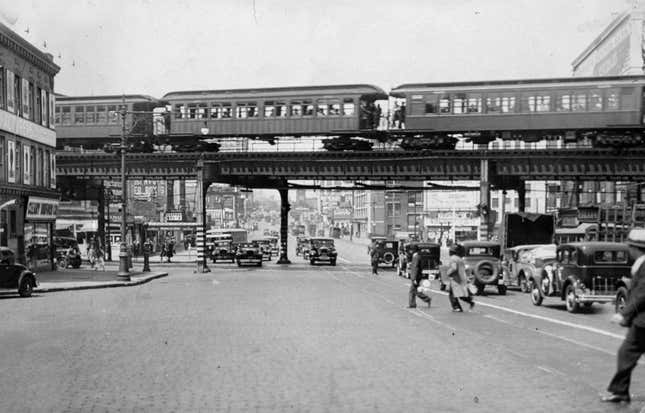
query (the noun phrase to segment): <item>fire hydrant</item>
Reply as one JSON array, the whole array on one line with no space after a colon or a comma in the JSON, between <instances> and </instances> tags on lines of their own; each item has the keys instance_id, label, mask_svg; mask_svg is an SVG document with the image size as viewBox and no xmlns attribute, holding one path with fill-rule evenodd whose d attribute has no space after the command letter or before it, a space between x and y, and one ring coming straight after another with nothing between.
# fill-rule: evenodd
<instances>
[{"instance_id":1,"label":"fire hydrant","mask_svg":"<svg viewBox=\"0 0 645 413\"><path fill-rule=\"evenodd\" d=\"M152 244L150 240L146 240L143 245L143 251L144 263L143 272L150 272L149 261L150 254L152 253Z\"/></svg>"}]
</instances>

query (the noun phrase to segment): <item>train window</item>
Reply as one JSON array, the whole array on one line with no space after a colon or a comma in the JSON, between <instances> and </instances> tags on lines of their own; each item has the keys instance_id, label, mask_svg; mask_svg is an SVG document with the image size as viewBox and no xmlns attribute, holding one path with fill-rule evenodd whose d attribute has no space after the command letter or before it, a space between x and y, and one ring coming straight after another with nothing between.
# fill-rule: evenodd
<instances>
[{"instance_id":1,"label":"train window","mask_svg":"<svg viewBox=\"0 0 645 413\"><path fill-rule=\"evenodd\" d=\"M524 108L529 112L546 112L550 111L550 103L551 97L548 95L532 95L528 96L523 96L523 104Z\"/></svg>"},{"instance_id":2,"label":"train window","mask_svg":"<svg viewBox=\"0 0 645 413\"><path fill-rule=\"evenodd\" d=\"M91 124L95 123L96 122L95 111L95 107L93 106L87 106L85 107L86 117L86 123Z\"/></svg>"},{"instance_id":3,"label":"train window","mask_svg":"<svg viewBox=\"0 0 645 413\"><path fill-rule=\"evenodd\" d=\"M482 111L482 101L481 97L477 96L469 95L466 102L467 103L466 112L469 113L481 113Z\"/></svg>"},{"instance_id":4,"label":"train window","mask_svg":"<svg viewBox=\"0 0 645 413\"><path fill-rule=\"evenodd\" d=\"M556 96L556 111L560 112L565 111L570 111L571 109L571 96L567 93L558 93Z\"/></svg>"},{"instance_id":5,"label":"train window","mask_svg":"<svg viewBox=\"0 0 645 413\"><path fill-rule=\"evenodd\" d=\"M176 104L175 107L175 118L178 119L183 119L187 118L187 110L185 105L183 104Z\"/></svg>"},{"instance_id":6,"label":"train window","mask_svg":"<svg viewBox=\"0 0 645 413\"><path fill-rule=\"evenodd\" d=\"M85 120L85 116L84 109L82 106L77 106L75 107L74 108L74 123L77 124L83 124Z\"/></svg>"},{"instance_id":7,"label":"train window","mask_svg":"<svg viewBox=\"0 0 645 413\"><path fill-rule=\"evenodd\" d=\"M466 112L466 95L464 94L457 94L453 97L452 101L453 107L453 113L457 114L461 114Z\"/></svg>"},{"instance_id":8,"label":"train window","mask_svg":"<svg viewBox=\"0 0 645 413\"><path fill-rule=\"evenodd\" d=\"M502 103L501 108L502 113L514 113L515 111L516 104L516 100L515 96L502 96Z\"/></svg>"},{"instance_id":9,"label":"train window","mask_svg":"<svg viewBox=\"0 0 645 413\"><path fill-rule=\"evenodd\" d=\"M317 116L327 116L328 114L328 107L326 101L322 100L318 100L317 103Z\"/></svg>"},{"instance_id":10,"label":"train window","mask_svg":"<svg viewBox=\"0 0 645 413\"><path fill-rule=\"evenodd\" d=\"M572 111L584 111L586 110L587 102L587 97L586 93L582 92L577 92L572 94Z\"/></svg>"},{"instance_id":11,"label":"train window","mask_svg":"<svg viewBox=\"0 0 645 413\"><path fill-rule=\"evenodd\" d=\"M331 115L336 116L340 115L340 107L341 107L340 103L329 103L328 106L328 113L331 117Z\"/></svg>"},{"instance_id":12,"label":"train window","mask_svg":"<svg viewBox=\"0 0 645 413\"><path fill-rule=\"evenodd\" d=\"M291 101L290 106L291 104L291 111L290 115L293 117L297 117L302 116L303 108L302 103L299 101Z\"/></svg>"},{"instance_id":13,"label":"train window","mask_svg":"<svg viewBox=\"0 0 645 413\"><path fill-rule=\"evenodd\" d=\"M221 118L232 118L233 113L232 111L232 107L231 103L223 103L221 109Z\"/></svg>"},{"instance_id":14,"label":"train window","mask_svg":"<svg viewBox=\"0 0 645 413\"><path fill-rule=\"evenodd\" d=\"M314 114L314 106L312 100L303 100L303 116L313 116Z\"/></svg>"},{"instance_id":15,"label":"train window","mask_svg":"<svg viewBox=\"0 0 645 413\"><path fill-rule=\"evenodd\" d=\"M107 117L106 106L102 105L98 105L96 109L97 109L96 114L97 112L97 123L99 124L103 124L107 123Z\"/></svg>"},{"instance_id":16,"label":"train window","mask_svg":"<svg viewBox=\"0 0 645 413\"><path fill-rule=\"evenodd\" d=\"M633 87L626 87L620 89L620 109L634 109L635 100L634 99L634 95L635 91Z\"/></svg>"},{"instance_id":17,"label":"train window","mask_svg":"<svg viewBox=\"0 0 645 413\"><path fill-rule=\"evenodd\" d=\"M268 118L269 117L274 117L276 112L276 109L273 101L267 101L265 102L264 103L264 117Z\"/></svg>"},{"instance_id":18,"label":"train window","mask_svg":"<svg viewBox=\"0 0 645 413\"><path fill-rule=\"evenodd\" d=\"M617 89L607 89L606 94L606 102L605 104L606 110L618 110L619 108L619 93Z\"/></svg>"},{"instance_id":19,"label":"train window","mask_svg":"<svg viewBox=\"0 0 645 413\"><path fill-rule=\"evenodd\" d=\"M236 111L236 117L241 119L248 118L258 117L257 104L254 102L249 102L247 103L237 103L236 106L237 110Z\"/></svg>"},{"instance_id":20,"label":"train window","mask_svg":"<svg viewBox=\"0 0 645 413\"><path fill-rule=\"evenodd\" d=\"M589 92L589 111L602 111L602 92L598 89L594 89Z\"/></svg>"},{"instance_id":21,"label":"train window","mask_svg":"<svg viewBox=\"0 0 645 413\"><path fill-rule=\"evenodd\" d=\"M117 123L118 121L117 106L115 105L108 105L107 108L108 113L107 120L108 123Z\"/></svg>"},{"instance_id":22,"label":"train window","mask_svg":"<svg viewBox=\"0 0 645 413\"><path fill-rule=\"evenodd\" d=\"M343 100L343 115L347 116L351 116L355 114L355 106L354 102L352 98L346 98L344 99Z\"/></svg>"},{"instance_id":23,"label":"train window","mask_svg":"<svg viewBox=\"0 0 645 413\"><path fill-rule=\"evenodd\" d=\"M61 123L61 108L60 106L56 106L55 111L55 124L60 125Z\"/></svg>"},{"instance_id":24,"label":"train window","mask_svg":"<svg viewBox=\"0 0 645 413\"><path fill-rule=\"evenodd\" d=\"M486 109L487 113L497 113L501 111L501 97L490 97L490 96L486 98Z\"/></svg>"},{"instance_id":25,"label":"train window","mask_svg":"<svg viewBox=\"0 0 645 413\"><path fill-rule=\"evenodd\" d=\"M450 113L451 111L450 98L448 95L443 95L439 100L439 104L440 112L443 113Z\"/></svg>"},{"instance_id":26,"label":"train window","mask_svg":"<svg viewBox=\"0 0 645 413\"><path fill-rule=\"evenodd\" d=\"M287 117L287 107L285 103L283 102L276 102L275 107L275 115L278 117Z\"/></svg>"},{"instance_id":27,"label":"train window","mask_svg":"<svg viewBox=\"0 0 645 413\"><path fill-rule=\"evenodd\" d=\"M62 110L61 115L61 124L65 125L69 125L72 123L71 118L71 107L69 106L64 106L60 109Z\"/></svg>"},{"instance_id":28,"label":"train window","mask_svg":"<svg viewBox=\"0 0 645 413\"><path fill-rule=\"evenodd\" d=\"M193 119L204 119L206 115L206 104L200 103L199 104L193 103L189 103L188 106L188 118Z\"/></svg>"}]
</instances>

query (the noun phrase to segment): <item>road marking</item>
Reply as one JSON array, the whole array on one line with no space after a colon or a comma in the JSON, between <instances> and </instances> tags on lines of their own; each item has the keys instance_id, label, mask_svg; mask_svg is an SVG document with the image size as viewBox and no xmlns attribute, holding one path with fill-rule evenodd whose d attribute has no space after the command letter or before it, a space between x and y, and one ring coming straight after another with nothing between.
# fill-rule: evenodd
<instances>
[{"instance_id":1,"label":"road marking","mask_svg":"<svg viewBox=\"0 0 645 413\"><path fill-rule=\"evenodd\" d=\"M551 318L534 314L532 314L488 303L481 301L476 301L477 305L492 308L522 316L553 323L594 333L622 340L624 339L624 335L621 335L592 327ZM431 290L435 293L444 295L448 295L448 293L433 289Z\"/></svg>"},{"instance_id":2,"label":"road marking","mask_svg":"<svg viewBox=\"0 0 645 413\"><path fill-rule=\"evenodd\" d=\"M591 349L613 356L615 356L617 352L612 352L598 347L581 342L577 340L571 339L555 334L551 333L541 330L537 330L538 333L555 338L575 344L581 346Z\"/></svg>"},{"instance_id":3,"label":"road marking","mask_svg":"<svg viewBox=\"0 0 645 413\"><path fill-rule=\"evenodd\" d=\"M551 374L565 376L563 377L567 377L567 375L555 369L549 368L543 366L537 365L537 368Z\"/></svg>"},{"instance_id":4,"label":"road marking","mask_svg":"<svg viewBox=\"0 0 645 413\"><path fill-rule=\"evenodd\" d=\"M352 262L348 260L339 256L336 258L342 262L347 263L348 263L348 264Z\"/></svg>"}]
</instances>

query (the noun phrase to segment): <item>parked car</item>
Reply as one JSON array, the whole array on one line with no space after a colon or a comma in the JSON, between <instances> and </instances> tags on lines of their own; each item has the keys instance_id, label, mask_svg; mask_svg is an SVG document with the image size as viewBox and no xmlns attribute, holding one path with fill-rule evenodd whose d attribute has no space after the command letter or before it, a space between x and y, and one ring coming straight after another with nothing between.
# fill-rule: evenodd
<instances>
[{"instance_id":1,"label":"parked car","mask_svg":"<svg viewBox=\"0 0 645 413\"><path fill-rule=\"evenodd\" d=\"M214 241L211 254L212 263L216 263L218 261L226 261L235 262L236 258L233 244L232 240L218 240Z\"/></svg>"},{"instance_id":2,"label":"parked car","mask_svg":"<svg viewBox=\"0 0 645 413\"><path fill-rule=\"evenodd\" d=\"M270 252L272 256L278 256L279 254L280 249L279 244L279 237L276 235L272 235L268 237L267 238L271 244L271 248Z\"/></svg>"},{"instance_id":3,"label":"parked car","mask_svg":"<svg viewBox=\"0 0 645 413\"><path fill-rule=\"evenodd\" d=\"M370 239L371 241L367 248L367 254L371 256L371 252L372 248L376 246L377 243L388 240L387 239L387 238L383 236L372 236Z\"/></svg>"},{"instance_id":4,"label":"parked car","mask_svg":"<svg viewBox=\"0 0 645 413\"><path fill-rule=\"evenodd\" d=\"M617 302L619 290L627 296L628 286L624 280L630 276L630 271L633 261L630 257L627 245L621 243L607 242L577 242L564 244L557 247L556 260L552 265L546 265L540 275L529 280L531 288L531 300L534 305L541 305L545 297L558 297L565 302L567 312L577 312L582 305L589 307L595 302Z\"/></svg>"},{"instance_id":5,"label":"parked car","mask_svg":"<svg viewBox=\"0 0 645 413\"><path fill-rule=\"evenodd\" d=\"M522 292L526 293L530 292L528 285L529 278L541 272L544 266L555 261L556 252L556 248L555 244L532 244L528 245L521 245L505 250L502 261L502 267L505 272L505 279L508 280L508 285L519 287Z\"/></svg>"},{"instance_id":6,"label":"parked car","mask_svg":"<svg viewBox=\"0 0 645 413\"><path fill-rule=\"evenodd\" d=\"M315 237L317 238L310 238L308 255L310 263L312 266L317 262L326 262L333 266L336 266L337 254L333 239L329 238Z\"/></svg>"},{"instance_id":7,"label":"parked car","mask_svg":"<svg viewBox=\"0 0 645 413\"><path fill-rule=\"evenodd\" d=\"M625 277L622 277L621 284L618 288L616 294L615 303L615 307L614 309L616 313L620 312L626 304L627 300L629 296L629 291L631 287L631 277Z\"/></svg>"},{"instance_id":8,"label":"parked car","mask_svg":"<svg viewBox=\"0 0 645 413\"><path fill-rule=\"evenodd\" d=\"M251 265L262 266L263 256L260 247L257 243L253 242L246 242L240 243L237 246L235 257L238 266L247 265Z\"/></svg>"},{"instance_id":9,"label":"parked car","mask_svg":"<svg viewBox=\"0 0 645 413\"><path fill-rule=\"evenodd\" d=\"M24 265L15 263L15 258L13 263L9 263L15 255L13 251L6 247L1 247L0 252L4 257L0 263L0 289L5 290L16 290L21 297L28 297L32 295L33 289L38 286L36 275L26 267Z\"/></svg>"},{"instance_id":10,"label":"parked car","mask_svg":"<svg viewBox=\"0 0 645 413\"><path fill-rule=\"evenodd\" d=\"M501 248L499 243L492 241L464 241L458 244L464 255L463 257L467 276L472 283L477 287L478 294L482 294L488 285L497 287L499 295L506 295L507 287L501 265L500 252Z\"/></svg>"},{"instance_id":11,"label":"parked car","mask_svg":"<svg viewBox=\"0 0 645 413\"><path fill-rule=\"evenodd\" d=\"M11 248L5 247L0 247L0 264L14 264L15 262L15 253Z\"/></svg>"},{"instance_id":12,"label":"parked car","mask_svg":"<svg viewBox=\"0 0 645 413\"><path fill-rule=\"evenodd\" d=\"M73 268L79 268L82 263L81 255L77 240L72 237L53 236L56 255L56 262L59 268L65 269L70 266Z\"/></svg>"},{"instance_id":13,"label":"parked car","mask_svg":"<svg viewBox=\"0 0 645 413\"><path fill-rule=\"evenodd\" d=\"M397 265L398 261L399 253L399 242L391 240L384 240L382 241L378 241L376 245L379 251L378 260L378 264L384 264L393 268Z\"/></svg>"},{"instance_id":14,"label":"parked car","mask_svg":"<svg viewBox=\"0 0 645 413\"><path fill-rule=\"evenodd\" d=\"M403 252L399 254L398 267L398 275L403 277L410 278L410 265L412 258L412 249L415 244L419 248L420 262L422 269L423 278L428 278L431 276L438 278L440 264L441 266L440 255L440 244L427 242L421 242L413 241L411 242L407 242L403 247Z\"/></svg>"},{"instance_id":15,"label":"parked car","mask_svg":"<svg viewBox=\"0 0 645 413\"><path fill-rule=\"evenodd\" d=\"M251 242L255 242L259 245L263 258L263 260L267 261L271 261L272 255L271 251L272 249L272 245L271 241L267 238L263 238L263 239L254 240Z\"/></svg>"}]
</instances>

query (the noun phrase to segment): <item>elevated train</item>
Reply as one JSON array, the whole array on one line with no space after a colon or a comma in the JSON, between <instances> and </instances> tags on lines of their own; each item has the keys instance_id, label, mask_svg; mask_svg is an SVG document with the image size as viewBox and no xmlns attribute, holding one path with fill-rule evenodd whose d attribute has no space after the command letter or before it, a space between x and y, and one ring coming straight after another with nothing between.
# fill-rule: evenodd
<instances>
[{"instance_id":1,"label":"elevated train","mask_svg":"<svg viewBox=\"0 0 645 413\"><path fill-rule=\"evenodd\" d=\"M118 143L121 135L121 119L118 112L125 99L127 112L126 129L129 138L143 151L171 146L176 150L217 150L218 144L205 141L227 137L242 137L273 142L281 136L326 136L325 148L329 150L370 150L373 140L396 142L402 150L453 149L461 138L483 145L497 139L530 142L560 138L565 142L590 142L593 147L632 147L645 145L645 75L604 77L537 79L469 82L404 84L393 89L388 94L378 87L362 84L225 90L169 92L159 100L143 95L76 97L58 96L55 116L59 147L82 145L86 148L101 148L108 144ZM377 106L381 105L384 115L390 98L405 102L404 128L379 127Z\"/></svg>"}]
</instances>

